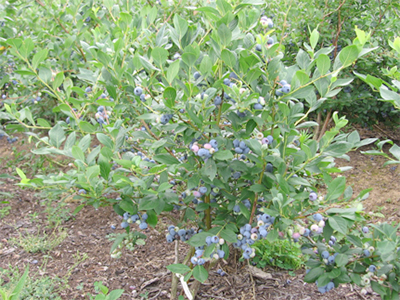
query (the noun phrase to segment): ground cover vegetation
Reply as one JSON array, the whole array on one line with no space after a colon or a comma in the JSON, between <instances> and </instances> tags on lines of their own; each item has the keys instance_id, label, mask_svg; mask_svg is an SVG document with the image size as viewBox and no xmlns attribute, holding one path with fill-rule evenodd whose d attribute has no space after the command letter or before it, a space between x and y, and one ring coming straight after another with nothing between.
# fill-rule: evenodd
<instances>
[{"instance_id":1,"label":"ground cover vegetation","mask_svg":"<svg viewBox=\"0 0 400 300\"><path fill-rule=\"evenodd\" d=\"M139 244L144 244L148 227L158 228L161 216L170 219L164 243L175 243L175 263L167 267L173 274L170 298L193 299L217 261L237 254L238 259L263 266L267 263L281 267L298 268L305 262L307 273L304 280L314 284L322 294L344 283L354 283L364 288L370 287L384 299L398 299L400 274L398 225L369 223L361 202L368 194L368 189L355 196L343 176L332 176L348 168L336 166L335 159L348 157L346 153L375 142L373 138L362 140L357 132L342 133L349 120L340 115L350 107L352 120L373 125L379 114L385 118L398 116L399 101L397 64L400 40L392 35L400 26L394 17L398 12L398 4L391 1L368 3L360 1L344 1L336 5L321 1L312 9L308 2L224 1L169 1L147 2L134 1L44 2L38 0L28 4L10 0L1 4L1 106L0 117L3 127L0 131L2 144L16 142L15 132L25 132L36 147L31 153L49 158L56 163L61 156L69 162L62 170L27 176L27 171L17 168L21 188L66 192L81 203L74 213L86 206L113 206L126 232L115 238L109 254L118 259ZM283 248L305 254L301 259L291 256L271 257L270 244L275 242ZM389 155L377 150L368 154L384 155L396 164L400 162L400 148L393 143ZM95 299L114 299L122 294L120 290L110 293L99 284L102 294ZM186 243L191 247L183 256L178 253L179 243ZM375 58L380 56L384 71L376 68ZM357 14L362 8L373 14ZM318 192L321 186L327 187L324 193ZM390 140L378 143L380 148Z\"/></svg>"}]
</instances>

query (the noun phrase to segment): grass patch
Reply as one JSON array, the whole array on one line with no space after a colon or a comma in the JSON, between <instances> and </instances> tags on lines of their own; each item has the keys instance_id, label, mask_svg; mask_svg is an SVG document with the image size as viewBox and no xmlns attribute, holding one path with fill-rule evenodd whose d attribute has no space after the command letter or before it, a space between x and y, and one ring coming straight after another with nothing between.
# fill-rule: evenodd
<instances>
[{"instance_id":1,"label":"grass patch","mask_svg":"<svg viewBox=\"0 0 400 300\"><path fill-rule=\"evenodd\" d=\"M53 249L62 243L62 242L67 236L67 232L60 228L54 229L50 235L43 231L40 235L40 227L38 230L38 234L31 234L31 233L24 235L20 232L18 238L12 238L10 242L14 245L23 248L26 252L33 253L39 252L39 251L44 253Z\"/></svg>"}]
</instances>

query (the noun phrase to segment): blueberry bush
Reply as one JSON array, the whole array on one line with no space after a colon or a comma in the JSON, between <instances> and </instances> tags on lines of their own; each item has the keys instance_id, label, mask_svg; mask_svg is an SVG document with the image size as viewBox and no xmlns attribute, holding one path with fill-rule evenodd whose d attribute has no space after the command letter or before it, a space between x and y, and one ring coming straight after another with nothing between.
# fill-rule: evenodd
<instances>
[{"instance_id":1,"label":"blueberry bush","mask_svg":"<svg viewBox=\"0 0 400 300\"><path fill-rule=\"evenodd\" d=\"M392 40L400 30L399 15L399 4L395 1L390 0L374 1L324 1L297 1L291 5L284 1L274 1L264 12L272 17L283 26L276 28L277 39L281 44L282 49L288 53L284 59L288 61L294 61L295 56L290 54L301 49L310 50L309 35L314 29L318 29L320 38L319 45L330 46L335 48L329 55L332 62L343 48L351 43L356 36L355 27L365 31L368 45L376 50L359 59L357 63L344 71L342 78L348 78L349 84L339 93L327 101L316 111L321 123L330 119L331 111L338 111L347 117L349 122L371 127L379 121L389 126L395 126L399 124L399 113L391 103L379 101L377 95L370 92L368 85L358 78L354 76L353 71L378 77L383 73L388 80L385 68L391 69L398 66L398 62L390 53L391 47L387 40Z\"/></svg>"},{"instance_id":2,"label":"blueberry bush","mask_svg":"<svg viewBox=\"0 0 400 300\"><path fill-rule=\"evenodd\" d=\"M76 212L85 205L112 206L121 217L121 227L127 231L116 238L110 256L117 258L143 240L148 226L156 228L161 217L169 218L165 243L175 244L175 263L166 267L173 273L171 298L176 298L179 279L187 297L192 300L217 261L235 253L247 261L261 255L259 242L283 240L294 243L308 256L306 282L314 283L323 294L344 282L366 287L370 286L385 299L398 299L400 273L398 228L388 224L369 224L360 202L368 196L368 189L355 196L343 176L332 176L347 169L335 167L335 158L348 158L347 153L376 140L361 140L357 132L341 133L348 120L332 112L333 126L322 133L318 141L313 138L313 129L318 125L309 116L350 84L349 78L341 78L344 71L375 48L366 48L365 32L357 29L356 37L331 60L335 47L318 47L319 33L315 28L309 37L309 47L290 53L295 59L287 59L275 30L285 25L264 14L269 4L258 0L236 1L159 1L154 3L142 1L41 2L37 0L33 6L26 7L18 2L8 2L3 12L0 44L3 48L1 62L4 72L1 85L3 97L0 117L5 130L1 132L11 140L13 131L25 132L36 145L34 155L66 156L71 162L67 171L43 174L28 179L23 170L17 169L21 186L39 189L59 189L74 195L81 203ZM178 251L179 242L191 247L183 259ZM318 190L321 186L328 187L323 194ZM188 287L190 277L197 280Z\"/></svg>"}]
</instances>

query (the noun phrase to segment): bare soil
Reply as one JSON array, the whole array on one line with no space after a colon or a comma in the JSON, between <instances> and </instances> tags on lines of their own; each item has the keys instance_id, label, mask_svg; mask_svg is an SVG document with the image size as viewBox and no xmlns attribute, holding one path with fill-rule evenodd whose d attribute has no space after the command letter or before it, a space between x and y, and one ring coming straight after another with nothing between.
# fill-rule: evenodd
<instances>
[{"instance_id":1,"label":"bare soil","mask_svg":"<svg viewBox=\"0 0 400 300\"><path fill-rule=\"evenodd\" d=\"M68 234L61 244L50 251L33 253L27 252L12 243L13 238L18 238L20 234L42 234L40 227L50 235L53 229L47 227L48 223L45 211L45 202L32 191L15 186L19 178L0 178L0 201L9 200L9 204L0 204L0 209L7 205L11 206L10 213L0 220L0 268L6 269L10 266L19 266L21 271L29 263L31 276L48 276L68 279L68 287L60 286L59 294L64 299L88 299L87 293L94 294L94 281L101 281L111 289L125 289L121 299L170 299L171 274L165 267L174 262L174 245L165 243L165 229L169 224L167 219L160 221L157 230L150 228L144 231L148 237L144 246L137 246L133 252L125 250L121 259L111 259L110 249L113 242L106 237L110 234L124 232L119 227L121 220L111 207L102 207L97 210L92 207L84 207L75 217L71 213L79 203L66 202L64 214L70 217L60 225ZM271 274L270 278L260 279L251 275L246 265L235 261L232 255L229 261L222 261L212 270L206 283L201 286L197 299L300 299L304 300L323 299L381 299L375 293L361 295L359 287L343 285L323 295L318 292L315 284L304 283L304 270L297 271L291 276L288 271L268 268L263 271ZM338 166L350 165L354 168L346 173L348 184L352 185L355 195L363 189L373 187L369 198L363 202L367 212L381 213L386 217L372 216L371 221L384 220L397 223L400 219L399 205L400 201L400 168L382 167L385 160L381 157L366 156L357 151L349 154L351 162L338 160ZM32 159L28 154L31 147L21 135L19 141L11 145L3 139L0 143L0 174L8 174L12 177L16 175L14 167L9 165L9 161L16 161L16 157L23 155L28 159ZM74 267L78 254L87 254L87 259ZM19 165L29 173L29 168L24 160L19 160ZM219 267L228 274L222 277L215 272ZM375 133L361 133L363 138ZM29 161L31 165L35 162Z\"/></svg>"}]
</instances>

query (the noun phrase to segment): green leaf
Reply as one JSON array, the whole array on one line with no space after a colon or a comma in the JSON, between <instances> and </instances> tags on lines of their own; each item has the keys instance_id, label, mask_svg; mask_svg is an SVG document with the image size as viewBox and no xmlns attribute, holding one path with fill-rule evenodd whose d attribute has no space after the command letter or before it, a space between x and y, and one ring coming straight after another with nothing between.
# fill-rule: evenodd
<instances>
[{"instance_id":1,"label":"green leaf","mask_svg":"<svg viewBox=\"0 0 400 300\"><path fill-rule=\"evenodd\" d=\"M342 63L343 67L346 67L350 65L355 62L358 57L359 51L357 46L356 45L352 45L344 48L340 51L339 56L340 62Z\"/></svg>"},{"instance_id":2,"label":"green leaf","mask_svg":"<svg viewBox=\"0 0 400 300\"><path fill-rule=\"evenodd\" d=\"M78 146L74 145L71 150L72 155L75 159L82 160L80 161L85 162L85 156L83 152Z\"/></svg>"},{"instance_id":3,"label":"green leaf","mask_svg":"<svg viewBox=\"0 0 400 300\"><path fill-rule=\"evenodd\" d=\"M92 85L96 83L97 79L97 78L96 74L92 71L84 68L79 68L79 74L77 74L77 76L78 78L87 82Z\"/></svg>"},{"instance_id":4,"label":"green leaf","mask_svg":"<svg viewBox=\"0 0 400 300\"><path fill-rule=\"evenodd\" d=\"M172 83L172 82L175 78L179 72L180 62L181 61L177 60L170 64L167 70L167 79L170 84Z\"/></svg>"},{"instance_id":5,"label":"green leaf","mask_svg":"<svg viewBox=\"0 0 400 300\"><path fill-rule=\"evenodd\" d=\"M218 28L217 32L221 42L222 46L228 46L231 41L232 37L232 33L230 29L229 29L223 22Z\"/></svg>"},{"instance_id":6,"label":"green leaf","mask_svg":"<svg viewBox=\"0 0 400 300\"><path fill-rule=\"evenodd\" d=\"M328 184L328 190L325 201L326 200L327 201L335 200L339 198L343 193L346 187L346 178L344 177L338 177L336 178Z\"/></svg>"},{"instance_id":7,"label":"green leaf","mask_svg":"<svg viewBox=\"0 0 400 300\"><path fill-rule=\"evenodd\" d=\"M236 53L226 49L223 49L221 53L221 58L229 67L234 68L236 65L237 61L237 57Z\"/></svg>"},{"instance_id":8,"label":"green leaf","mask_svg":"<svg viewBox=\"0 0 400 300\"><path fill-rule=\"evenodd\" d=\"M164 103L167 107L172 108L173 108L175 104L175 100L177 95L176 90L172 87L167 87L164 91L163 95L164 99Z\"/></svg>"},{"instance_id":9,"label":"green leaf","mask_svg":"<svg viewBox=\"0 0 400 300\"><path fill-rule=\"evenodd\" d=\"M389 152L398 160L400 160L400 147L395 144L389 149Z\"/></svg>"},{"instance_id":10,"label":"green leaf","mask_svg":"<svg viewBox=\"0 0 400 300\"><path fill-rule=\"evenodd\" d=\"M213 159L208 159L203 168L204 174L205 175L212 181L213 181L217 173L217 168L215 163Z\"/></svg>"},{"instance_id":11,"label":"green leaf","mask_svg":"<svg viewBox=\"0 0 400 300\"><path fill-rule=\"evenodd\" d=\"M311 34L310 39L310 43L312 48L315 49L316 46L318 42L319 38L319 31L318 33L317 29L314 29Z\"/></svg>"},{"instance_id":12,"label":"green leaf","mask_svg":"<svg viewBox=\"0 0 400 300\"><path fill-rule=\"evenodd\" d=\"M231 230L227 229L223 229L220 233L220 237L224 239L225 241L229 243L233 243L237 242L237 237L235 233Z\"/></svg>"},{"instance_id":13,"label":"green leaf","mask_svg":"<svg viewBox=\"0 0 400 300\"><path fill-rule=\"evenodd\" d=\"M348 256L344 254L340 253L336 256L335 260L337 267L341 267L346 265L348 262Z\"/></svg>"},{"instance_id":14,"label":"green leaf","mask_svg":"<svg viewBox=\"0 0 400 300\"><path fill-rule=\"evenodd\" d=\"M186 274L188 272L192 271L191 270L187 265L181 264L172 264L165 267L173 273L184 274Z\"/></svg>"},{"instance_id":15,"label":"green leaf","mask_svg":"<svg viewBox=\"0 0 400 300\"><path fill-rule=\"evenodd\" d=\"M234 156L233 155L231 151L227 150L219 150L213 154L213 159L222 160L232 160Z\"/></svg>"},{"instance_id":16,"label":"green leaf","mask_svg":"<svg viewBox=\"0 0 400 300\"><path fill-rule=\"evenodd\" d=\"M208 74L210 74L212 71L212 62L209 56L207 55L205 55L202 60L200 65L200 69L199 70L202 75L205 76Z\"/></svg>"},{"instance_id":17,"label":"green leaf","mask_svg":"<svg viewBox=\"0 0 400 300\"><path fill-rule=\"evenodd\" d=\"M57 148L59 148L64 140L65 140L65 135L64 130L61 126L60 124L56 124L49 132L50 142L51 145Z\"/></svg>"},{"instance_id":18,"label":"green leaf","mask_svg":"<svg viewBox=\"0 0 400 300\"><path fill-rule=\"evenodd\" d=\"M47 57L48 53L48 49L42 49L35 54L32 59L32 68L35 69L39 66L40 62L44 61Z\"/></svg>"},{"instance_id":19,"label":"green leaf","mask_svg":"<svg viewBox=\"0 0 400 300\"><path fill-rule=\"evenodd\" d=\"M193 270L193 274L194 278L202 283L203 283L207 280L208 276L208 272L207 271L203 266L199 265L197 265Z\"/></svg>"},{"instance_id":20,"label":"green leaf","mask_svg":"<svg viewBox=\"0 0 400 300\"><path fill-rule=\"evenodd\" d=\"M177 14L175 14L173 19L174 27L176 31L178 34L180 41L182 38L186 33L188 29L188 22Z\"/></svg>"},{"instance_id":21,"label":"green leaf","mask_svg":"<svg viewBox=\"0 0 400 300\"><path fill-rule=\"evenodd\" d=\"M49 68L45 67L40 67L39 70L39 75L40 79L47 83L51 80L52 74L51 70Z\"/></svg>"},{"instance_id":22,"label":"green leaf","mask_svg":"<svg viewBox=\"0 0 400 300\"><path fill-rule=\"evenodd\" d=\"M331 62L329 58L326 54L320 54L316 60L316 62L318 70L321 75L325 75L329 69L331 65Z\"/></svg>"},{"instance_id":23,"label":"green leaf","mask_svg":"<svg viewBox=\"0 0 400 300\"><path fill-rule=\"evenodd\" d=\"M306 275L305 274L304 281L309 283L313 283L324 273L324 269L320 267L319 267L311 269Z\"/></svg>"},{"instance_id":24,"label":"green leaf","mask_svg":"<svg viewBox=\"0 0 400 300\"><path fill-rule=\"evenodd\" d=\"M197 247L205 245L205 240L207 236L213 236L213 234L208 232L200 232L190 238L187 242L190 246Z\"/></svg>"},{"instance_id":25,"label":"green leaf","mask_svg":"<svg viewBox=\"0 0 400 300\"><path fill-rule=\"evenodd\" d=\"M400 95L394 92L389 90L382 85L380 89L380 94L384 101L390 101L396 108L400 109Z\"/></svg>"},{"instance_id":26,"label":"green leaf","mask_svg":"<svg viewBox=\"0 0 400 300\"><path fill-rule=\"evenodd\" d=\"M168 165L178 164L180 163L179 160L169 154L164 153L162 154L158 154L154 156L154 160L155 160L160 163Z\"/></svg>"},{"instance_id":27,"label":"green leaf","mask_svg":"<svg viewBox=\"0 0 400 300\"><path fill-rule=\"evenodd\" d=\"M97 133L96 136L100 143L101 143L105 146L111 149L115 148L114 147L114 144L110 137L102 133Z\"/></svg>"},{"instance_id":28,"label":"green leaf","mask_svg":"<svg viewBox=\"0 0 400 300\"><path fill-rule=\"evenodd\" d=\"M116 300L120 298L124 292L126 290L120 289L115 289L117 290L113 290L107 295L107 299L105 300Z\"/></svg>"},{"instance_id":29,"label":"green leaf","mask_svg":"<svg viewBox=\"0 0 400 300\"><path fill-rule=\"evenodd\" d=\"M25 282L29 272L29 265L27 265L27 266L24 273L13 290L11 294L12 296L8 299L13 300L17 300L20 298L20 294L23 288L24 288Z\"/></svg>"},{"instance_id":30,"label":"green leaf","mask_svg":"<svg viewBox=\"0 0 400 300\"><path fill-rule=\"evenodd\" d=\"M59 72L55 77L55 78L53 82L53 88L56 89L63 83L64 79L64 72Z\"/></svg>"},{"instance_id":31,"label":"green leaf","mask_svg":"<svg viewBox=\"0 0 400 300\"><path fill-rule=\"evenodd\" d=\"M339 216L332 216L328 218L329 225L335 230L345 235L347 234L347 223L345 219Z\"/></svg>"},{"instance_id":32,"label":"green leaf","mask_svg":"<svg viewBox=\"0 0 400 300\"><path fill-rule=\"evenodd\" d=\"M156 47L152 50L151 55L154 61L157 65L161 67L166 61L168 57L168 51L163 48L159 47Z\"/></svg>"}]
</instances>

